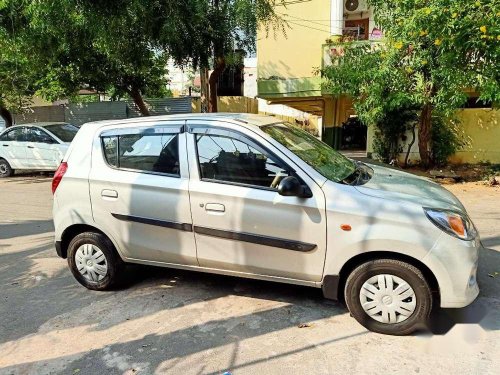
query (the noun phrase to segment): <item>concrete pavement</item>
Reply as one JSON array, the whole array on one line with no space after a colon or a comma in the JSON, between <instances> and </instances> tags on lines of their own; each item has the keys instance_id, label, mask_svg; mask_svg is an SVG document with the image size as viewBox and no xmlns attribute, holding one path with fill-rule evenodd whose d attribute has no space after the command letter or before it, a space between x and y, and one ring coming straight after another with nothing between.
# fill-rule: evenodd
<instances>
[{"instance_id":1,"label":"concrete pavement","mask_svg":"<svg viewBox=\"0 0 500 375\"><path fill-rule=\"evenodd\" d=\"M430 374L496 374L500 364L500 276L489 277L500 270L500 189L456 184L449 188L461 198L479 229L488 248L481 255L479 279L482 289L479 299L467 309L439 311L433 321L433 332L425 332L409 337L389 337L368 332L351 317L342 305L323 299L319 290L308 288L174 270L133 266L127 272L127 287L113 292L95 292L84 289L73 279L64 260L57 258L53 245L50 179L22 176L0 181L0 374L221 374L228 370L233 374L306 374L360 373L367 374L407 373Z\"/></svg>"}]
</instances>

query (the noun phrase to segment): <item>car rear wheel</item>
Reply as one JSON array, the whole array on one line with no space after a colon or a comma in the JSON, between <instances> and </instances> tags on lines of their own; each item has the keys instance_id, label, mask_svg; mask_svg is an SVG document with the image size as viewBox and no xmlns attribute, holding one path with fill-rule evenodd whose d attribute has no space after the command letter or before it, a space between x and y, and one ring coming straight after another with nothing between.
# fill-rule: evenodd
<instances>
[{"instance_id":1,"label":"car rear wheel","mask_svg":"<svg viewBox=\"0 0 500 375\"><path fill-rule=\"evenodd\" d=\"M93 232L86 232L75 236L68 246L68 264L74 276L80 284L91 290L106 290L111 288L117 284L123 272L124 264L119 256L110 240L104 234Z\"/></svg>"},{"instance_id":2,"label":"car rear wheel","mask_svg":"<svg viewBox=\"0 0 500 375\"><path fill-rule=\"evenodd\" d=\"M407 335L423 327L429 317L432 307L432 295L428 284L420 270L410 264L400 261L388 259L381 259L365 263L354 269L347 279L344 292L347 306L353 317L361 324L369 330L380 333L394 335Z\"/></svg>"},{"instance_id":3,"label":"car rear wheel","mask_svg":"<svg viewBox=\"0 0 500 375\"><path fill-rule=\"evenodd\" d=\"M4 159L0 159L0 178L4 178L12 176L14 174L14 170L13 170L8 162Z\"/></svg>"}]
</instances>

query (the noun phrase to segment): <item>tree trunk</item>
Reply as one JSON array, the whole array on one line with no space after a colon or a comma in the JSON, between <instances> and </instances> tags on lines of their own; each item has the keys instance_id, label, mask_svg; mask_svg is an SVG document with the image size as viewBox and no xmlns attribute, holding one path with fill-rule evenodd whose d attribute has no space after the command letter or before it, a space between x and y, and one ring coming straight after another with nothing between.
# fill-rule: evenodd
<instances>
[{"instance_id":1,"label":"tree trunk","mask_svg":"<svg viewBox=\"0 0 500 375\"><path fill-rule=\"evenodd\" d=\"M5 107L0 105L0 117L2 117L4 119L6 127L7 128L13 125L13 118L11 112Z\"/></svg>"},{"instance_id":2,"label":"tree trunk","mask_svg":"<svg viewBox=\"0 0 500 375\"><path fill-rule=\"evenodd\" d=\"M429 167L431 162L430 157L429 144L430 146L431 134L432 112L432 107L430 102L423 107L421 114L419 123L418 142L419 151L421 162L424 167Z\"/></svg>"},{"instance_id":3,"label":"tree trunk","mask_svg":"<svg viewBox=\"0 0 500 375\"><path fill-rule=\"evenodd\" d=\"M412 127L411 132L412 130L412 140L408 146L408 147L405 158L404 166L407 167L409 166L408 163L411 150L415 142L416 138L416 125L415 123Z\"/></svg>"},{"instance_id":4,"label":"tree trunk","mask_svg":"<svg viewBox=\"0 0 500 375\"><path fill-rule=\"evenodd\" d=\"M208 74L208 69L206 68L201 68L200 71L201 94L200 101L200 112L203 113L207 113L209 110L209 106L208 101L209 95Z\"/></svg>"},{"instance_id":5,"label":"tree trunk","mask_svg":"<svg viewBox=\"0 0 500 375\"><path fill-rule=\"evenodd\" d=\"M209 112L218 112L218 107L217 102L218 94L217 89L219 77L220 77L226 66L225 59L224 57L216 57L216 62L215 67L213 71L210 75L209 82Z\"/></svg>"},{"instance_id":6,"label":"tree trunk","mask_svg":"<svg viewBox=\"0 0 500 375\"><path fill-rule=\"evenodd\" d=\"M150 113L148 108L142 97L140 90L136 88L132 88L129 92L130 95L134 101L134 102L139 109L142 115L145 116L150 116Z\"/></svg>"}]
</instances>

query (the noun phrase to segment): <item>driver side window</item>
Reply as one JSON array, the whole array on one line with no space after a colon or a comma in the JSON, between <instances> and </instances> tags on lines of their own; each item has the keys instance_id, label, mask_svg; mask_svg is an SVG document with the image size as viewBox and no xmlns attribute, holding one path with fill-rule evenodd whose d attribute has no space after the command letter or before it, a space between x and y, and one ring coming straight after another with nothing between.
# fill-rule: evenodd
<instances>
[{"instance_id":1,"label":"driver side window","mask_svg":"<svg viewBox=\"0 0 500 375\"><path fill-rule=\"evenodd\" d=\"M201 178L205 180L217 181L271 188L276 188L281 180L285 177L291 174L282 163L271 155L248 142L242 137L237 136L235 137L212 134L196 134L196 141Z\"/></svg>"}]
</instances>

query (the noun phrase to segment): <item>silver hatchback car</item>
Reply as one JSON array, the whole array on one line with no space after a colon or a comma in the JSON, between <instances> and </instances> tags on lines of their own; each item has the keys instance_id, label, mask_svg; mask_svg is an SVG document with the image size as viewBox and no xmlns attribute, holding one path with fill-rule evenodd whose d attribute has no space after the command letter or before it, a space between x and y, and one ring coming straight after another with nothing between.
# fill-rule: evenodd
<instances>
[{"instance_id":1,"label":"silver hatchback car","mask_svg":"<svg viewBox=\"0 0 500 375\"><path fill-rule=\"evenodd\" d=\"M60 257L67 258L74 277L88 289L102 290L112 287L122 275L125 263L139 263L266 280L322 288L325 298L344 300L351 314L363 325L376 332L401 335L413 332L429 317L434 302L439 301L441 307L462 307L471 303L479 293L476 276L480 243L479 236L464 207L451 193L432 181L394 170L353 161L341 155L305 131L272 117L242 114L195 114L88 123L80 129L54 177L53 183L56 248Z\"/></svg>"}]
</instances>

